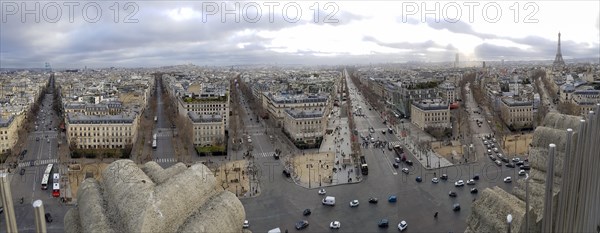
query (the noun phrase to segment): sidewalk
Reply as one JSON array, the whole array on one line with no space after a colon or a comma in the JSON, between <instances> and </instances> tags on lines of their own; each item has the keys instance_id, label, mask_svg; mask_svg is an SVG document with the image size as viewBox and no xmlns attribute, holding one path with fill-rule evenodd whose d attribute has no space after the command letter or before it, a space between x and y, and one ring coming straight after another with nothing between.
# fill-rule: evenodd
<instances>
[{"instance_id":1,"label":"sidewalk","mask_svg":"<svg viewBox=\"0 0 600 233\"><path fill-rule=\"evenodd\" d=\"M340 117L340 107L333 107L332 114L328 121L327 128L332 133L324 135L319 151L313 153L304 151L304 154L297 155L291 158L291 168L294 175L294 181L299 185L307 188L311 188L352 183L356 183L361 181L360 172L354 164L350 156L352 151L350 143L351 139L351 133L348 127L348 117Z\"/></svg>"},{"instance_id":2,"label":"sidewalk","mask_svg":"<svg viewBox=\"0 0 600 233\"><path fill-rule=\"evenodd\" d=\"M444 167L454 166L455 164L447 160L447 159L440 155L431 151L422 152L417 150L416 146L414 141L423 141L431 143L436 140L434 138L419 129L411 123L406 120L402 126L397 126L396 135L407 149L408 153L412 155L425 169L436 169ZM402 133L403 129L407 132L404 134ZM402 137L404 135L407 137Z\"/></svg>"}]
</instances>

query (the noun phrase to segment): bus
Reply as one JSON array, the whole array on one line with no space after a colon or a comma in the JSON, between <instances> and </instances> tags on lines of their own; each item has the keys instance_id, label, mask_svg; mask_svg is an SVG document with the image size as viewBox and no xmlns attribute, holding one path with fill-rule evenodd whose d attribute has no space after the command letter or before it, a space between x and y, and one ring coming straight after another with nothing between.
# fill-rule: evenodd
<instances>
[{"instance_id":1,"label":"bus","mask_svg":"<svg viewBox=\"0 0 600 233\"><path fill-rule=\"evenodd\" d=\"M155 138L152 143L152 149L155 149L153 150L157 149L157 142Z\"/></svg>"},{"instance_id":2,"label":"bus","mask_svg":"<svg viewBox=\"0 0 600 233\"><path fill-rule=\"evenodd\" d=\"M60 186L58 182L57 183L53 183L53 187L52 196L55 197L59 197L60 195Z\"/></svg>"},{"instance_id":3,"label":"bus","mask_svg":"<svg viewBox=\"0 0 600 233\"><path fill-rule=\"evenodd\" d=\"M53 164L48 164L46 169L43 175L42 182L41 181L42 190L47 190L48 186L48 181L52 172Z\"/></svg>"}]
</instances>

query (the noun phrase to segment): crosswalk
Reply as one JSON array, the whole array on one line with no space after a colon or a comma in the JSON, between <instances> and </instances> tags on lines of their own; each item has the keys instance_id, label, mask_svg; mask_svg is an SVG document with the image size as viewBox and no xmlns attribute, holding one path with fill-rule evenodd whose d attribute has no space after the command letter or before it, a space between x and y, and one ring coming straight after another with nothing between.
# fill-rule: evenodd
<instances>
[{"instance_id":1,"label":"crosswalk","mask_svg":"<svg viewBox=\"0 0 600 233\"><path fill-rule=\"evenodd\" d=\"M165 137L172 137L173 133L170 131L162 131L158 133L155 133L158 135L156 136L160 138Z\"/></svg>"},{"instance_id":2,"label":"crosswalk","mask_svg":"<svg viewBox=\"0 0 600 233\"><path fill-rule=\"evenodd\" d=\"M161 163L176 163L178 162L177 159L173 158L156 158L158 159L153 159L154 162Z\"/></svg>"},{"instance_id":3,"label":"crosswalk","mask_svg":"<svg viewBox=\"0 0 600 233\"><path fill-rule=\"evenodd\" d=\"M397 145L401 145L403 143L400 141L391 141L393 142L389 142L389 143L392 147Z\"/></svg>"},{"instance_id":4,"label":"crosswalk","mask_svg":"<svg viewBox=\"0 0 600 233\"><path fill-rule=\"evenodd\" d=\"M42 165L52 164L54 164L58 163L58 159L44 159L42 160L33 160L29 161L19 162L18 167L39 166Z\"/></svg>"},{"instance_id":5,"label":"crosswalk","mask_svg":"<svg viewBox=\"0 0 600 233\"><path fill-rule=\"evenodd\" d=\"M253 152L252 154L254 158L269 157L273 157L274 152L260 152L262 153Z\"/></svg>"}]
</instances>

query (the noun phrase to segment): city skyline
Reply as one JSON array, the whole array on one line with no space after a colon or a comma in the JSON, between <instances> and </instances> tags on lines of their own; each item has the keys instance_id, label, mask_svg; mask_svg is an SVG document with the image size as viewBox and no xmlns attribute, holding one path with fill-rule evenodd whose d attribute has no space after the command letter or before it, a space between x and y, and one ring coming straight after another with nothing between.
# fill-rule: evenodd
<instances>
[{"instance_id":1,"label":"city skyline","mask_svg":"<svg viewBox=\"0 0 600 233\"><path fill-rule=\"evenodd\" d=\"M552 60L556 54L557 34L562 33L562 53L565 60L580 58L597 58L600 53L600 3L592 1L569 2L568 6L559 2L446 2L365 2L361 1L337 2L266 2L262 1L212 2L178 1L108 2L2 2L2 28L0 44L0 68L38 68L48 62L55 68L112 67L155 67L190 63L202 65L273 64L291 64L324 65L419 61L428 62L452 62L458 52L461 61L485 60L494 61L507 60Z\"/></svg>"}]
</instances>

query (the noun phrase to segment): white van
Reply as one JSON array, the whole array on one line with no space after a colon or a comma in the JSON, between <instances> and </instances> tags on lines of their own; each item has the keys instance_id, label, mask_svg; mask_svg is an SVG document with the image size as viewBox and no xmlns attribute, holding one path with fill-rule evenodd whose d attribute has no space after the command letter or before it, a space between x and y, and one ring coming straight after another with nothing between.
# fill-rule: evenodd
<instances>
[{"instance_id":1,"label":"white van","mask_svg":"<svg viewBox=\"0 0 600 233\"><path fill-rule=\"evenodd\" d=\"M323 206L324 205L328 205L333 206L335 205L335 197L331 196L329 196L325 197L322 201Z\"/></svg>"}]
</instances>

